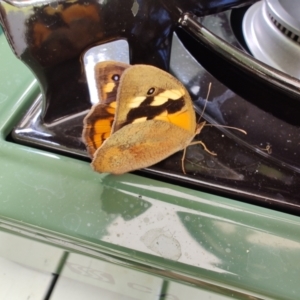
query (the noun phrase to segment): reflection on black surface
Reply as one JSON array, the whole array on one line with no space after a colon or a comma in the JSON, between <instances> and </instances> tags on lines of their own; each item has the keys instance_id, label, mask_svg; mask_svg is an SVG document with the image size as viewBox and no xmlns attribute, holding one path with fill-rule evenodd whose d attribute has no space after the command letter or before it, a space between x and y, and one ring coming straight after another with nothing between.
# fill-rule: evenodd
<instances>
[{"instance_id":1,"label":"reflection on black surface","mask_svg":"<svg viewBox=\"0 0 300 300\"><path fill-rule=\"evenodd\" d=\"M203 0L155 0L151 1L141 0L124 0L121 5L119 0L100 1L92 0L79 0L74 2L59 1L16 9L12 10L5 6L1 9L5 23L8 37L19 56L33 71L40 81L45 98L45 103L43 107L43 119L44 123L50 123L64 116L80 112L90 107L89 95L86 86L86 80L81 61L81 54L92 46L123 38L128 41L131 53L130 60L132 64L140 63L151 64L166 70L169 66L170 52L173 28L178 25L178 20L182 12L187 11L202 15L223 10L235 5L250 2L243 0L221 0L217 1ZM25 38L23 46L15 35L15 31L20 31L20 26ZM24 17L24 28L17 23Z\"/></svg>"},{"instance_id":2,"label":"reflection on black surface","mask_svg":"<svg viewBox=\"0 0 300 300\"><path fill-rule=\"evenodd\" d=\"M289 92L287 83L285 88L276 86L272 82L266 74L264 81L258 76L259 72L254 69L250 72L242 69L223 58L217 53L213 51L206 45L199 43L186 33L180 30L178 34L185 46L190 52L199 62L207 70L217 79L237 94L260 108L264 111L269 113L293 125L300 126L300 120L298 116L298 112L300 109L299 95L296 95Z\"/></svg>"},{"instance_id":3,"label":"reflection on black surface","mask_svg":"<svg viewBox=\"0 0 300 300\"><path fill-rule=\"evenodd\" d=\"M292 98L284 98L282 93L274 91L255 78L245 74L179 29L178 33L185 46L178 43L173 47L175 57L171 64L171 70L186 86L194 100L197 111L201 112L206 97L208 84L212 82L212 89L204 118L213 123L234 126L245 130L249 133L245 136L241 133L218 128L205 127L197 139L203 140L209 149L217 153L217 157L212 157L202 149L200 145L188 148L186 159L187 176L183 176L180 163L181 153L176 154L148 170L144 175L154 174L165 180L171 179L172 183L187 184L197 189L206 189L211 192L224 194L237 199L295 213L300 215L300 197L297 191L300 183L300 159L297 149L300 142L298 113L300 102ZM80 155L85 155L81 141L81 126L85 111L90 105L85 77L78 54L84 47L72 40L72 28L76 28L76 19L68 28L60 21L52 23L51 9L47 5L35 10L35 17L30 26L49 26L50 33L44 28L41 34L34 34L29 30L33 41L22 57L38 74L47 96L46 103L45 125L42 120L34 124L33 136L40 142L49 147L56 143L60 151L72 153L77 150ZM174 18L180 5L187 9L194 4L201 14L208 6L201 5L233 4L233 1L183 1L175 0L171 2L156 0L151 2L138 0L139 8L135 16L132 10L133 1L124 1L124 5L116 10L117 0L112 0L101 4L94 1L86 2L78 2L75 11L84 15L82 29L85 33L91 25L94 30L88 43L104 42L116 38L127 38L131 49L131 60L135 63L143 62L167 68L169 64L169 54L174 23ZM63 34L67 29L74 51L62 53L61 57L49 54L60 46L60 36L51 32L51 26ZM218 15L222 23L221 30L227 26L225 33L231 42L238 44L233 38L227 13ZM89 8L95 15L94 19L84 21L88 17ZM26 131L19 130L17 134L26 138ZM269 145L273 153L262 149ZM34 116L40 115L38 105ZM109 212L111 203L105 203ZM39 22L39 14L44 14ZM40 49L47 47L45 53ZM213 23L217 18L212 15ZM68 6L63 6L63 13ZM78 53L75 58L72 53ZM185 47L192 53L186 52Z\"/></svg>"}]
</instances>

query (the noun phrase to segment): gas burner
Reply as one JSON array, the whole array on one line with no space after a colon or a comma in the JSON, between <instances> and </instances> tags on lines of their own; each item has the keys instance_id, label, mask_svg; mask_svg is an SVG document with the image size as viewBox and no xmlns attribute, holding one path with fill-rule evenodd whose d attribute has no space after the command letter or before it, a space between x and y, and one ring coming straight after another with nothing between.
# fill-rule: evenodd
<instances>
[{"instance_id":1,"label":"gas burner","mask_svg":"<svg viewBox=\"0 0 300 300\"><path fill-rule=\"evenodd\" d=\"M243 22L243 32L247 44L254 57L269 65L297 78L300 78L300 24L299 20L300 14L300 7L297 0L265 0L256 3L249 8L245 15Z\"/></svg>"}]
</instances>

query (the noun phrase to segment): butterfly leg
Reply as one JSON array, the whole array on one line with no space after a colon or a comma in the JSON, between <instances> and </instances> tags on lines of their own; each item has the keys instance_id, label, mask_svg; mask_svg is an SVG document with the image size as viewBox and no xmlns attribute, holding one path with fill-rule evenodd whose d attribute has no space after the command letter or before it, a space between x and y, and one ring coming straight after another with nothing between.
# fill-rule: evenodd
<instances>
[{"instance_id":1,"label":"butterfly leg","mask_svg":"<svg viewBox=\"0 0 300 300\"><path fill-rule=\"evenodd\" d=\"M214 156L218 155L214 152L209 150L206 146L204 142L200 141L195 141L197 142L193 142L188 145L189 146L195 145L197 144L201 144L205 151Z\"/></svg>"},{"instance_id":2,"label":"butterfly leg","mask_svg":"<svg viewBox=\"0 0 300 300\"><path fill-rule=\"evenodd\" d=\"M181 160L182 171L185 176L186 174L186 172L184 164L185 160L186 152L187 147L186 146L183 150L183 154Z\"/></svg>"},{"instance_id":3,"label":"butterfly leg","mask_svg":"<svg viewBox=\"0 0 300 300\"><path fill-rule=\"evenodd\" d=\"M186 153L186 151L187 147L198 144L201 144L204 150L210 154L214 156L218 155L216 153L209 150L206 146L204 142L200 141L195 141L197 142L191 142L188 146L183 149L183 153L181 161L182 170L183 174L187 175L186 174L186 172L184 164Z\"/></svg>"}]
</instances>

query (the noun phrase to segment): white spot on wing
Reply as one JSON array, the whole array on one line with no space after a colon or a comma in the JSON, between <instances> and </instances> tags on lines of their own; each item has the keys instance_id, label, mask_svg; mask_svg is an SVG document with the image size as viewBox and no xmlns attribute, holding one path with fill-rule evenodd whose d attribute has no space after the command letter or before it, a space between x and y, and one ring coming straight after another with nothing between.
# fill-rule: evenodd
<instances>
[{"instance_id":1,"label":"white spot on wing","mask_svg":"<svg viewBox=\"0 0 300 300\"><path fill-rule=\"evenodd\" d=\"M138 118L133 121L132 124L136 123L145 122L147 119L147 117L141 117L143 118Z\"/></svg>"},{"instance_id":2,"label":"white spot on wing","mask_svg":"<svg viewBox=\"0 0 300 300\"><path fill-rule=\"evenodd\" d=\"M139 107L142 102L147 98L143 96L138 96L140 97L136 97L131 100L128 106L131 108Z\"/></svg>"},{"instance_id":3,"label":"white spot on wing","mask_svg":"<svg viewBox=\"0 0 300 300\"><path fill-rule=\"evenodd\" d=\"M173 100L176 100L180 98L184 95L184 92L182 90L176 89L168 89L170 90L166 90L163 92L159 93L160 98L161 97L165 97Z\"/></svg>"}]
</instances>

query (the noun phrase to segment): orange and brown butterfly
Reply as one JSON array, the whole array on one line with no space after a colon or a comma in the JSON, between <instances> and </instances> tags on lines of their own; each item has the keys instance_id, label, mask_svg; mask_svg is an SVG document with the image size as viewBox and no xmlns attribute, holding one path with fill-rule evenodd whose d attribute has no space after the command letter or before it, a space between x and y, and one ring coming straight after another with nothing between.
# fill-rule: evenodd
<instances>
[{"instance_id":1,"label":"orange and brown butterfly","mask_svg":"<svg viewBox=\"0 0 300 300\"><path fill-rule=\"evenodd\" d=\"M120 174L150 166L155 164L190 145L195 135L199 133L206 122L197 125L191 98L182 83L168 73L152 66L146 65L134 65L124 70L119 83L116 100L116 111L111 134L96 151L93 155L92 167L98 172ZM96 105L86 118L83 136L88 148L96 148L102 138L97 136L98 129L94 128L99 125L106 124L103 120L109 120L96 111ZM87 131L86 126L91 126ZM94 133L88 136L90 132ZM101 83L99 86L101 91Z\"/></svg>"},{"instance_id":2,"label":"orange and brown butterfly","mask_svg":"<svg viewBox=\"0 0 300 300\"><path fill-rule=\"evenodd\" d=\"M99 103L95 104L84 119L84 127L82 137L84 142L91 157L93 157L95 152L110 135L112 126L114 120L116 105L116 97L120 79L122 74L126 68L130 67L129 64L113 61L106 61L95 64L95 76L97 89L98 93Z\"/></svg>"}]
</instances>

